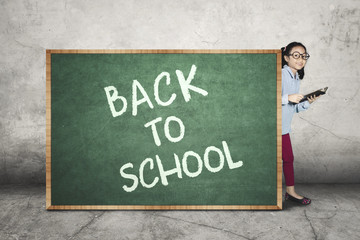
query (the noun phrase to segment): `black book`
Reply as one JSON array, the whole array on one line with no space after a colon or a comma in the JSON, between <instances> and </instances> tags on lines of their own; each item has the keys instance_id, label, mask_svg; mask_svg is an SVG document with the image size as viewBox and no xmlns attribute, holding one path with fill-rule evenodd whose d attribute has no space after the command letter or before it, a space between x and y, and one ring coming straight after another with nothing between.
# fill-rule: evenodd
<instances>
[{"instance_id":1,"label":"black book","mask_svg":"<svg viewBox=\"0 0 360 240\"><path fill-rule=\"evenodd\" d=\"M308 97L314 96L318 97L316 96L324 95L326 92L328 88L329 87L325 87L325 88L320 89L308 94L304 95L304 97L299 101L301 102L306 101Z\"/></svg>"}]
</instances>

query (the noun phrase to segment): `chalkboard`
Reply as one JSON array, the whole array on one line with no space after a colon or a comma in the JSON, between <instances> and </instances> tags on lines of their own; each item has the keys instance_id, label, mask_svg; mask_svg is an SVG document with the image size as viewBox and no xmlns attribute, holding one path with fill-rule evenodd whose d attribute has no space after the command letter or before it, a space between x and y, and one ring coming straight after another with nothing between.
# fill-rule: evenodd
<instances>
[{"instance_id":1,"label":"chalkboard","mask_svg":"<svg viewBox=\"0 0 360 240\"><path fill-rule=\"evenodd\" d=\"M282 209L281 116L281 50L47 50L46 82L47 86L46 206L47 210L90 209Z\"/></svg>"}]
</instances>

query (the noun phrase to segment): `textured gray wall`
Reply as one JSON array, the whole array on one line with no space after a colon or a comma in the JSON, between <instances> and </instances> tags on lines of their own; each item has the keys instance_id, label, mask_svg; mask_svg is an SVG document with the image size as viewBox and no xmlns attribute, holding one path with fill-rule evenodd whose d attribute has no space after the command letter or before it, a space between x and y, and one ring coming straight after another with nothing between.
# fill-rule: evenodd
<instances>
[{"instance_id":1,"label":"textured gray wall","mask_svg":"<svg viewBox=\"0 0 360 240\"><path fill-rule=\"evenodd\" d=\"M328 94L314 103L308 111L297 115L294 120L292 136L295 158L295 176L297 182L360 182L360 128L359 119L360 113L359 100L360 75L359 71L360 61L359 39L360 33L360 1L353 0L319 1L300 1L286 0L260 1L180 0L176 1L146 0L58 1L2 0L0 4L0 151L0 183L45 183L45 49L277 49L294 40L303 42L307 47L311 57L306 68L306 76L302 83L302 94L328 85Z\"/></svg>"}]
</instances>

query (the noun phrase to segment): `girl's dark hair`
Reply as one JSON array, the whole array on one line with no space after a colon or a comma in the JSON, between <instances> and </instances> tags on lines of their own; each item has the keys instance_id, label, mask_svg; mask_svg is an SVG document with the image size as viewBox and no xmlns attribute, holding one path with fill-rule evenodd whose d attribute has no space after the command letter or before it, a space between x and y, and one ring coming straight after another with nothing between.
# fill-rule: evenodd
<instances>
[{"instance_id":1,"label":"girl's dark hair","mask_svg":"<svg viewBox=\"0 0 360 240\"><path fill-rule=\"evenodd\" d=\"M298 42L291 42L285 47L283 47L281 48L282 52L282 68L285 65L287 65L287 61L286 63L284 56L289 56L290 53L293 47L300 46L304 48L306 53L306 48L302 43ZM303 79L304 75L305 75L304 68L302 68L302 69L298 71L299 77L301 79Z\"/></svg>"}]
</instances>

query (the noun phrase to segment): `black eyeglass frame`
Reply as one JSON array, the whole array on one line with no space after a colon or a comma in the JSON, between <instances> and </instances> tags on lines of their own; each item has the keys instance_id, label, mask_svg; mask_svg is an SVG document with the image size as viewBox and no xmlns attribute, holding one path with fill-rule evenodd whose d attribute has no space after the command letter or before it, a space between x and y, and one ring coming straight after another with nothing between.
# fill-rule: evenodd
<instances>
[{"instance_id":1,"label":"black eyeglass frame","mask_svg":"<svg viewBox=\"0 0 360 240\"><path fill-rule=\"evenodd\" d=\"M291 56L295 59L299 59L300 57L305 60L308 60L310 57L311 56L307 53L302 54L297 51L296 51L291 54L287 54L287 56ZM297 57L296 57L293 55L297 53L298 54L300 55Z\"/></svg>"}]
</instances>

